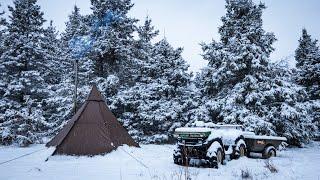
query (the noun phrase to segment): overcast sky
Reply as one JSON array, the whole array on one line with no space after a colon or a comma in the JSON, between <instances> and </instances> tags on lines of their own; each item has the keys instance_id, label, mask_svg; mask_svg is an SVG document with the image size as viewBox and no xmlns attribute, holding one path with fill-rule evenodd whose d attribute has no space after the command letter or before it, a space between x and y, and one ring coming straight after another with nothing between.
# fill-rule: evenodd
<instances>
[{"instance_id":1,"label":"overcast sky","mask_svg":"<svg viewBox=\"0 0 320 180\"><path fill-rule=\"evenodd\" d=\"M149 15L153 21L153 24L161 31L158 40L165 35L169 42L175 47L184 47L183 57L189 62L191 71L197 71L202 67L206 65L206 61L202 60L201 55L201 48L199 43L204 42L208 43L213 39L219 40L219 36L217 32L218 28L221 24L220 18L225 14L224 4L226 0L131 0L135 5L129 15L141 20L141 24L146 16ZM320 15L320 0L260 0L266 4L267 8L264 12L263 17L265 30L274 32L278 40L273 46L277 49L271 56L271 60L278 60L288 56L293 55L298 43L302 28L305 27L314 38L320 39L320 25L319 21ZM71 12L75 4L80 8L82 13L86 14L90 13L90 0L38 0L47 20L53 20L59 31L63 31L68 16ZM2 8L6 7L8 4L12 4L12 0L1 0Z\"/></svg>"}]
</instances>

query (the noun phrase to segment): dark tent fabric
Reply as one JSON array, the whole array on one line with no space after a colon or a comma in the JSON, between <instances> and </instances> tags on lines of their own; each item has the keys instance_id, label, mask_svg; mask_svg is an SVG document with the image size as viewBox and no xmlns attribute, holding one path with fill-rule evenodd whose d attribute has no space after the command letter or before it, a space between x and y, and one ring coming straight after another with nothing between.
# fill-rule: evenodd
<instances>
[{"instance_id":1,"label":"dark tent fabric","mask_svg":"<svg viewBox=\"0 0 320 180\"><path fill-rule=\"evenodd\" d=\"M94 85L86 101L82 106L72 118L63 128L51 141L46 144L47 147L52 146L56 146L56 149L53 155L57 154L78 155L95 155L109 152L124 144L131 146L139 147L139 145L135 142L122 125L118 122L116 118L109 109L105 103L104 99L100 93L95 85Z\"/></svg>"}]
</instances>

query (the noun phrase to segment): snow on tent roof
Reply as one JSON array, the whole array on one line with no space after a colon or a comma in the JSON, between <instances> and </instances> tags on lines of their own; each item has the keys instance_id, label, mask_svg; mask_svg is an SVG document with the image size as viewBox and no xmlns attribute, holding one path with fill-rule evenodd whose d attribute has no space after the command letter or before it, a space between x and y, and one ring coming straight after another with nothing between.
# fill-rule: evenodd
<instances>
[{"instance_id":1,"label":"snow on tent roof","mask_svg":"<svg viewBox=\"0 0 320 180\"><path fill-rule=\"evenodd\" d=\"M52 140L46 144L47 147L52 146L56 146L56 150L53 154L82 155L95 155L109 152L124 144L131 146L139 147L139 145L135 142L122 125L118 122L116 118L109 109L105 103L104 99L100 93L95 85L94 85L86 101L82 106L72 118Z\"/></svg>"}]
</instances>

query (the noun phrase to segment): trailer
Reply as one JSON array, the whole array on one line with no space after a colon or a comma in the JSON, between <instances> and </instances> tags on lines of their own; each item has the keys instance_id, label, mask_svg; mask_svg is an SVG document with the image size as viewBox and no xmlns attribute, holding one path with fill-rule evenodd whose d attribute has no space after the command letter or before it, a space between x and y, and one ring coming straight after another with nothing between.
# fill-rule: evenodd
<instances>
[{"instance_id":1,"label":"trailer","mask_svg":"<svg viewBox=\"0 0 320 180\"><path fill-rule=\"evenodd\" d=\"M250 157L250 154L251 152L256 153L261 153L263 158L268 159L266 158L275 157L276 155L278 150L282 147L286 145L286 143L284 143L288 140L284 137L272 136L251 135L250 135L244 135L244 139L247 146L247 156Z\"/></svg>"}]
</instances>

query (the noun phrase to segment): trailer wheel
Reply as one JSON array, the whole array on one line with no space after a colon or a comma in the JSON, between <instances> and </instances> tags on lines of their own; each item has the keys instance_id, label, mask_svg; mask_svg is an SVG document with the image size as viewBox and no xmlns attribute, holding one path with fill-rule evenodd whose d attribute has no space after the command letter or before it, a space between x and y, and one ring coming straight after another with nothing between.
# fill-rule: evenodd
<instances>
[{"instance_id":1,"label":"trailer wheel","mask_svg":"<svg viewBox=\"0 0 320 180\"><path fill-rule=\"evenodd\" d=\"M276 150L274 146L269 146L265 148L262 154L262 157L266 159L270 158L271 157L276 157Z\"/></svg>"},{"instance_id":2,"label":"trailer wheel","mask_svg":"<svg viewBox=\"0 0 320 180\"><path fill-rule=\"evenodd\" d=\"M239 157L242 157L246 155L246 148L242 143L239 148Z\"/></svg>"}]
</instances>

